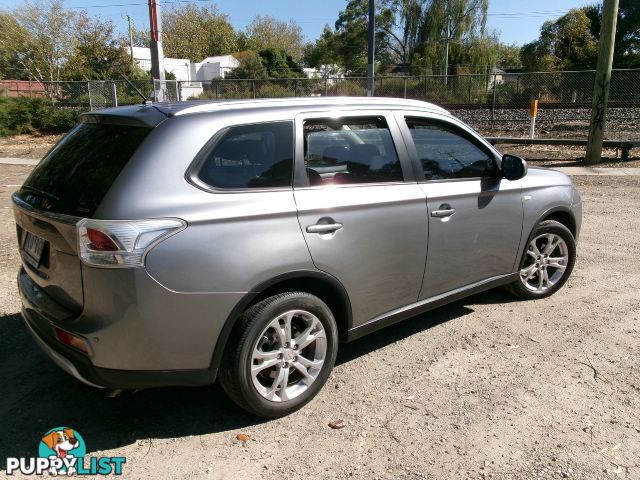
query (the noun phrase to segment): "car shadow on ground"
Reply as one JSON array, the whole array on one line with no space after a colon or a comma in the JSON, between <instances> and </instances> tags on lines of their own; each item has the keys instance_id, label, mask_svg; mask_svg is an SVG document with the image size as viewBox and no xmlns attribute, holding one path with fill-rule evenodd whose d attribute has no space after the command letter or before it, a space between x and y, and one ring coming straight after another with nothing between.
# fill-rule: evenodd
<instances>
[{"instance_id":1,"label":"car shadow on ground","mask_svg":"<svg viewBox=\"0 0 640 480\"><path fill-rule=\"evenodd\" d=\"M112 449L146 439L183 437L241 429L265 421L245 413L229 400L218 385L195 388L161 388L125 393L115 398L108 398L104 391L87 386L74 379L54 365L38 347L25 328L19 314L0 316L0 378L3 382L3 393L0 397L0 411L5 433L12 441L0 443L0 458L37 456L38 441L49 429L59 426L68 426L78 430L86 441L88 452ZM342 364L419 332L474 312L467 305L482 303L505 303L513 299L499 290L493 290L448 305L371 334L351 343L341 345L337 363Z\"/></svg>"}]
</instances>

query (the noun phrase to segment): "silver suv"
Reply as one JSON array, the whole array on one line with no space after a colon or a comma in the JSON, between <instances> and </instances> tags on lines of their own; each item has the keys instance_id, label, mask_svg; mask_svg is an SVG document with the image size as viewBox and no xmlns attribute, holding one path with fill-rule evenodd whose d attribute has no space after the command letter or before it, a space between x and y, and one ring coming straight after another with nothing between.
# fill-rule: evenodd
<instances>
[{"instance_id":1,"label":"silver suv","mask_svg":"<svg viewBox=\"0 0 640 480\"><path fill-rule=\"evenodd\" d=\"M349 341L456 299L501 285L527 300L554 294L567 280L574 266L582 200L568 177L552 170L529 169L521 158L500 154L473 130L441 108L424 102L381 98L307 98L130 106L83 114L78 125L46 155L13 198L22 266L18 278L25 323L39 344L60 367L89 385L110 388L141 388L165 385L203 385L219 380L230 397L249 412L269 418L288 414L311 400L327 380L335 360L339 341Z\"/></svg>"}]
</instances>

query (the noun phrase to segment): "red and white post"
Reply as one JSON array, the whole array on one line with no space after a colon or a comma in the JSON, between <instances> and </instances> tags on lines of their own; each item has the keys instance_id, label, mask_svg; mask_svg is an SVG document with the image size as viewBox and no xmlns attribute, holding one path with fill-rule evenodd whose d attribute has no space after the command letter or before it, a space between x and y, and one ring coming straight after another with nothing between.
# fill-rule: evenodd
<instances>
[{"instance_id":1,"label":"red and white post","mask_svg":"<svg viewBox=\"0 0 640 480\"><path fill-rule=\"evenodd\" d=\"M530 114L531 118L530 131L530 138L534 140L535 132L535 124L537 115L538 107L538 100L536 99L537 100L532 100L531 105Z\"/></svg>"}]
</instances>

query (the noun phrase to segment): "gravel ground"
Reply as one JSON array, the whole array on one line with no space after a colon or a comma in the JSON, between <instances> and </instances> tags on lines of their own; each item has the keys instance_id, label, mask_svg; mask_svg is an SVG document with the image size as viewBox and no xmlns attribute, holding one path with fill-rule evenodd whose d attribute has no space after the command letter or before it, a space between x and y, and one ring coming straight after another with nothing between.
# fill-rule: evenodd
<instances>
[{"instance_id":1,"label":"gravel ground","mask_svg":"<svg viewBox=\"0 0 640 480\"><path fill-rule=\"evenodd\" d=\"M528 302L515 301L501 290L486 292L428 313L341 347L334 374L316 400L302 410L284 419L263 422L248 416L228 401L219 387L155 389L108 398L100 391L82 385L54 366L36 346L21 324L15 279L19 263L8 196L23 179L29 167L0 165L0 298L0 373L5 385L0 401L0 416L7 441L0 443L0 457L36 455L40 435L57 425L76 428L85 439L91 455L127 456L124 478L221 478L501 479L640 479L640 302L638 269L640 217L629 213L640 210L640 177L575 177L584 201L585 216L577 266L567 285L552 298ZM329 421L343 419L347 426L336 431L328 427ZM240 432L251 436L245 443L235 439Z\"/></svg>"},{"instance_id":2,"label":"gravel ground","mask_svg":"<svg viewBox=\"0 0 640 480\"><path fill-rule=\"evenodd\" d=\"M492 117L491 109L458 109L452 110L453 114L459 117L485 135L490 136L528 136L530 123L530 113L528 109L496 109ZM559 109L547 108L541 103L536 121L536 133L537 137L560 138L587 138L591 109ZM607 112L607 125L605 131L605 138L615 140L639 139L640 123L640 108L610 108Z\"/></svg>"}]
</instances>

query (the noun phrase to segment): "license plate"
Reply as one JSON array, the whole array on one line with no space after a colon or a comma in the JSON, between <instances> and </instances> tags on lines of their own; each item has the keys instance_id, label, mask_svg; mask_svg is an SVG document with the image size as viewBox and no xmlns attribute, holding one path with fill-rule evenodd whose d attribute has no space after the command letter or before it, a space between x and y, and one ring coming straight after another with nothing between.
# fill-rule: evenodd
<instances>
[{"instance_id":1,"label":"license plate","mask_svg":"<svg viewBox=\"0 0 640 480\"><path fill-rule=\"evenodd\" d=\"M39 266L43 251L44 250L45 240L27 231L23 245L23 250L27 255L27 261L32 260L28 263L37 268Z\"/></svg>"}]
</instances>

